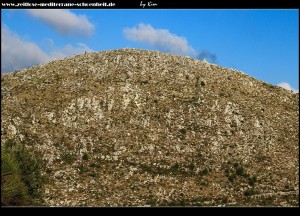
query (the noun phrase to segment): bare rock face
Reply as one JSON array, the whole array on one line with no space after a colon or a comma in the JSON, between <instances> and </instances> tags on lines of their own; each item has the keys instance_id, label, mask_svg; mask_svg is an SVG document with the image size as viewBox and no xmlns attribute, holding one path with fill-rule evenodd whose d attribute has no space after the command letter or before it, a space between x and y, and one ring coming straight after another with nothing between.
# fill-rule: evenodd
<instances>
[{"instance_id":1,"label":"bare rock face","mask_svg":"<svg viewBox=\"0 0 300 216\"><path fill-rule=\"evenodd\" d=\"M299 95L255 79L239 71L200 61L187 57L182 57L158 52L132 49L123 49L94 53L89 53L57 61L1 76L1 91L2 143L11 138L25 145L44 161L43 175L48 179L43 188L45 205L54 206L151 206L159 205L212 206L298 206L299 190Z\"/></svg>"}]
</instances>

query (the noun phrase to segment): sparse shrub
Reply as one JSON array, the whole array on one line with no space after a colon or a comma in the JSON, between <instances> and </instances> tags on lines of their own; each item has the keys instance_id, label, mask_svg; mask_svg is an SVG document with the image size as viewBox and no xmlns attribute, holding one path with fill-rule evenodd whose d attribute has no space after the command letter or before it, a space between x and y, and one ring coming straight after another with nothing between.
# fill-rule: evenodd
<instances>
[{"instance_id":1,"label":"sparse shrub","mask_svg":"<svg viewBox=\"0 0 300 216\"><path fill-rule=\"evenodd\" d=\"M180 206L186 206L187 204L185 199L183 197L181 200L180 198L179 205Z\"/></svg>"},{"instance_id":2,"label":"sparse shrub","mask_svg":"<svg viewBox=\"0 0 300 216\"><path fill-rule=\"evenodd\" d=\"M233 173L228 176L228 180L231 182L233 182L236 177L236 174Z\"/></svg>"},{"instance_id":3,"label":"sparse shrub","mask_svg":"<svg viewBox=\"0 0 300 216\"><path fill-rule=\"evenodd\" d=\"M194 170L195 166L193 163L190 163L188 166L188 167L192 172Z\"/></svg>"},{"instance_id":4,"label":"sparse shrub","mask_svg":"<svg viewBox=\"0 0 300 216\"><path fill-rule=\"evenodd\" d=\"M179 130L181 134L185 135L186 133L186 129L184 128L182 128Z\"/></svg>"},{"instance_id":5,"label":"sparse shrub","mask_svg":"<svg viewBox=\"0 0 300 216\"><path fill-rule=\"evenodd\" d=\"M236 168L236 174L240 176L242 176L244 173L244 168L240 165L239 164Z\"/></svg>"},{"instance_id":6,"label":"sparse shrub","mask_svg":"<svg viewBox=\"0 0 300 216\"><path fill-rule=\"evenodd\" d=\"M68 153L65 153L61 155L61 157L62 161L63 161L68 164L72 164L76 159L77 158L73 155Z\"/></svg>"},{"instance_id":7,"label":"sparse shrub","mask_svg":"<svg viewBox=\"0 0 300 216\"><path fill-rule=\"evenodd\" d=\"M47 174L51 174L53 170L49 168L46 168L46 172Z\"/></svg>"},{"instance_id":8,"label":"sparse shrub","mask_svg":"<svg viewBox=\"0 0 300 216\"><path fill-rule=\"evenodd\" d=\"M179 171L180 173L180 168L178 163L176 163L168 169L163 169L163 172L161 174L165 173L172 174L170 173L177 174Z\"/></svg>"},{"instance_id":9,"label":"sparse shrub","mask_svg":"<svg viewBox=\"0 0 300 216\"><path fill-rule=\"evenodd\" d=\"M16 144L14 141L15 140L9 139L7 140L6 140L5 144L6 150L10 149L10 150L17 145Z\"/></svg>"},{"instance_id":10,"label":"sparse shrub","mask_svg":"<svg viewBox=\"0 0 300 216\"><path fill-rule=\"evenodd\" d=\"M185 139L185 138L187 131L185 128L182 128L178 131L180 132L179 135L180 139Z\"/></svg>"},{"instance_id":11,"label":"sparse shrub","mask_svg":"<svg viewBox=\"0 0 300 216\"><path fill-rule=\"evenodd\" d=\"M262 197L260 201L259 202L260 205L265 206L273 206L273 201L274 203L275 197L273 196L269 196L267 197Z\"/></svg>"},{"instance_id":12,"label":"sparse shrub","mask_svg":"<svg viewBox=\"0 0 300 216\"><path fill-rule=\"evenodd\" d=\"M140 168L142 171L150 173L153 172L152 168L150 168L152 167L145 164L141 164L140 167Z\"/></svg>"},{"instance_id":13,"label":"sparse shrub","mask_svg":"<svg viewBox=\"0 0 300 216\"><path fill-rule=\"evenodd\" d=\"M88 156L87 152L84 152L82 158L82 160L88 160L89 157Z\"/></svg>"},{"instance_id":14,"label":"sparse shrub","mask_svg":"<svg viewBox=\"0 0 300 216\"><path fill-rule=\"evenodd\" d=\"M96 174L93 172L89 173L88 176L90 176L94 178L96 177Z\"/></svg>"},{"instance_id":15,"label":"sparse shrub","mask_svg":"<svg viewBox=\"0 0 300 216\"><path fill-rule=\"evenodd\" d=\"M254 186L254 185L257 181L257 180L256 176L253 176L248 178L248 182L250 186Z\"/></svg>"},{"instance_id":16,"label":"sparse shrub","mask_svg":"<svg viewBox=\"0 0 300 216\"><path fill-rule=\"evenodd\" d=\"M202 175L207 175L209 173L209 169L207 167L203 169L200 173Z\"/></svg>"},{"instance_id":17,"label":"sparse shrub","mask_svg":"<svg viewBox=\"0 0 300 216\"><path fill-rule=\"evenodd\" d=\"M79 172L79 174L80 174L84 173L85 169L84 171L84 166L82 164L77 167Z\"/></svg>"},{"instance_id":18,"label":"sparse shrub","mask_svg":"<svg viewBox=\"0 0 300 216\"><path fill-rule=\"evenodd\" d=\"M202 186L208 187L207 186L210 184L208 182L204 181L200 181L199 185L200 184Z\"/></svg>"},{"instance_id":19,"label":"sparse shrub","mask_svg":"<svg viewBox=\"0 0 300 216\"><path fill-rule=\"evenodd\" d=\"M173 170L178 170L179 168L179 167L178 163L176 163L170 168Z\"/></svg>"},{"instance_id":20,"label":"sparse shrub","mask_svg":"<svg viewBox=\"0 0 300 216\"><path fill-rule=\"evenodd\" d=\"M285 191L292 191L295 189L291 186L293 185L286 184L284 187Z\"/></svg>"},{"instance_id":21,"label":"sparse shrub","mask_svg":"<svg viewBox=\"0 0 300 216\"><path fill-rule=\"evenodd\" d=\"M249 188L251 189L247 189L244 193L245 196L249 196L253 195L257 193L253 188Z\"/></svg>"},{"instance_id":22,"label":"sparse shrub","mask_svg":"<svg viewBox=\"0 0 300 216\"><path fill-rule=\"evenodd\" d=\"M91 167L94 168L100 168L100 165L95 163L92 163L88 165Z\"/></svg>"},{"instance_id":23,"label":"sparse shrub","mask_svg":"<svg viewBox=\"0 0 300 216\"><path fill-rule=\"evenodd\" d=\"M225 93L223 92L219 92L219 96L222 97L226 96L225 95Z\"/></svg>"},{"instance_id":24,"label":"sparse shrub","mask_svg":"<svg viewBox=\"0 0 300 216\"><path fill-rule=\"evenodd\" d=\"M227 177L229 173L229 169L225 169L225 174Z\"/></svg>"},{"instance_id":25,"label":"sparse shrub","mask_svg":"<svg viewBox=\"0 0 300 216\"><path fill-rule=\"evenodd\" d=\"M150 194L146 202L146 204L152 206L156 206L157 202L153 196L153 195Z\"/></svg>"},{"instance_id":26,"label":"sparse shrub","mask_svg":"<svg viewBox=\"0 0 300 216\"><path fill-rule=\"evenodd\" d=\"M221 203L226 204L228 201L228 197L226 196L227 197L222 197L221 199Z\"/></svg>"}]
</instances>

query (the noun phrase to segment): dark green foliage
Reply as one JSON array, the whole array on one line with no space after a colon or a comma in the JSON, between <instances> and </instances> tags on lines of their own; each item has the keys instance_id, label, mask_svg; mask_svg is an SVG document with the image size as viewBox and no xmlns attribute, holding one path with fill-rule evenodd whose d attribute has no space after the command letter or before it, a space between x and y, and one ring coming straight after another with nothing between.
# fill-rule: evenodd
<instances>
[{"instance_id":1,"label":"dark green foliage","mask_svg":"<svg viewBox=\"0 0 300 216\"><path fill-rule=\"evenodd\" d=\"M89 173L88 172L88 176L90 176L94 178L96 177L96 174L93 172Z\"/></svg>"},{"instance_id":2,"label":"dark green foliage","mask_svg":"<svg viewBox=\"0 0 300 216\"><path fill-rule=\"evenodd\" d=\"M5 143L5 145L6 149L10 149L11 150L14 146L15 148L16 144L12 139L8 139Z\"/></svg>"},{"instance_id":3,"label":"dark green foliage","mask_svg":"<svg viewBox=\"0 0 300 216\"><path fill-rule=\"evenodd\" d=\"M28 205L30 202L30 198L28 194L28 189L22 180L21 171L19 167L19 165L14 155L8 151L7 152L7 148L1 147L1 205L4 206L13 206Z\"/></svg>"},{"instance_id":4,"label":"dark green foliage","mask_svg":"<svg viewBox=\"0 0 300 216\"><path fill-rule=\"evenodd\" d=\"M74 155L67 153L61 155L61 160L68 164L74 164L72 163L76 160L76 156L74 156Z\"/></svg>"},{"instance_id":5,"label":"dark green foliage","mask_svg":"<svg viewBox=\"0 0 300 216\"><path fill-rule=\"evenodd\" d=\"M254 186L254 185L257 181L257 180L256 176L253 176L248 178L248 182L250 186Z\"/></svg>"},{"instance_id":6,"label":"dark green foliage","mask_svg":"<svg viewBox=\"0 0 300 216\"><path fill-rule=\"evenodd\" d=\"M233 163L233 165L234 166L230 166L232 163L233 162L228 162L229 165L224 165L223 166L224 171L226 176L230 182L233 182L239 175L240 177L239 179L242 181L247 180L250 186L254 186L254 185L257 181L257 180L256 176L252 176L248 173L247 173L242 164L243 163Z\"/></svg>"},{"instance_id":7,"label":"dark green foliage","mask_svg":"<svg viewBox=\"0 0 300 216\"><path fill-rule=\"evenodd\" d=\"M275 197L269 196L270 197L265 197L264 199L264 197L260 200L259 204L263 206L272 206L275 199Z\"/></svg>"},{"instance_id":8,"label":"dark green foliage","mask_svg":"<svg viewBox=\"0 0 300 216\"><path fill-rule=\"evenodd\" d=\"M209 173L209 169L208 168L204 168L200 173L202 175L207 175Z\"/></svg>"},{"instance_id":9,"label":"dark green foliage","mask_svg":"<svg viewBox=\"0 0 300 216\"><path fill-rule=\"evenodd\" d=\"M240 165L239 164L236 168L236 174L240 176L242 176L244 173L244 168Z\"/></svg>"},{"instance_id":10,"label":"dark green foliage","mask_svg":"<svg viewBox=\"0 0 300 216\"><path fill-rule=\"evenodd\" d=\"M228 197L221 197L223 198L219 198L221 199L221 203L226 204L228 201Z\"/></svg>"},{"instance_id":11,"label":"dark green foliage","mask_svg":"<svg viewBox=\"0 0 300 216\"><path fill-rule=\"evenodd\" d=\"M244 193L245 196L249 196L253 195L257 193L253 188L249 188L251 189L247 189Z\"/></svg>"},{"instance_id":12,"label":"dark green foliage","mask_svg":"<svg viewBox=\"0 0 300 216\"><path fill-rule=\"evenodd\" d=\"M181 134L185 135L186 133L186 129L182 128L179 130Z\"/></svg>"},{"instance_id":13,"label":"dark green foliage","mask_svg":"<svg viewBox=\"0 0 300 216\"><path fill-rule=\"evenodd\" d=\"M100 168L101 166L100 165L95 163L93 163L89 164L90 167L95 168Z\"/></svg>"},{"instance_id":14,"label":"dark green foliage","mask_svg":"<svg viewBox=\"0 0 300 216\"><path fill-rule=\"evenodd\" d=\"M181 199L180 201L179 199L179 206L186 206L187 204L185 199Z\"/></svg>"},{"instance_id":15,"label":"dark green foliage","mask_svg":"<svg viewBox=\"0 0 300 216\"><path fill-rule=\"evenodd\" d=\"M47 167L46 172L47 174L51 174L52 173L52 169L48 168Z\"/></svg>"},{"instance_id":16,"label":"dark green foliage","mask_svg":"<svg viewBox=\"0 0 300 216\"><path fill-rule=\"evenodd\" d=\"M193 163L190 163L188 166L188 167L192 172L194 170L195 166Z\"/></svg>"},{"instance_id":17,"label":"dark green foliage","mask_svg":"<svg viewBox=\"0 0 300 216\"><path fill-rule=\"evenodd\" d=\"M143 172L147 172L150 173L154 172L151 166L145 165L146 164L141 164L140 167Z\"/></svg>"},{"instance_id":18,"label":"dark green foliage","mask_svg":"<svg viewBox=\"0 0 300 216\"><path fill-rule=\"evenodd\" d=\"M225 169L225 175L227 176L229 174L230 170L229 169Z\"/></svg>"},{"instance_id":19,"label":"dark green foliage","mask_svg":"<svg viewBox=\"0 0 300 216\"><path fill-rule=\"evenodd\" d=\"M1 189L3 193L1 193L1 201L2 205L31 205L29 204L39 205L38 201L42 195L40 189L43 183L43 179L40 172L41 168L42 161L38 159L36 155L25 148L23 144L16 143L14 140L8 140L4 143L4 147L1 147Z\"/></svg>"},{"instance_id":20,"label":"dark green foliage","mask_svg":"<svg viewBox=\"0 0 300 216\"><path fill-rule=\"evenodd\" d=\"M294 189L291 185L287 184L284 186L285 191L293 191Z\"/></svg>"},{"instance_id":21,"label":"dark green foliage","mask_svg":"<svg viewBox=\"0 0 300 216\"><path fill-rule=\"evenodd\" d=\"M149 197L147 201L146 200L146 205L155 206L157 205L157 201L154 199L153 195L149 195Z\"/></svg>"},{"instance_id":22,"label":"dark green foliage","mask_svg":"<svg viewBox=\"0 0 300 216\"><path fill-rule=\"evenodd\" d=\"M41 166L42 162L31 152L23 147L24 146L19 144L15 146L12 150L12 152L15 156L16 160L18 161L19 167L21 171L21 178L22 180L28 188L29 195L33 198L40 198L41 196L40 189L42 185L43 181L40 170L41 170Z\"/></svg>"},{"instance_id":23,"label":"dark green foliage","mask_svg":"<svg viewBox=\"0 0 300 216\"><path fill-rule=\"evenodd\" d=\"M85 151L82 157L82 160L88 160L88 158L89 158L87 153Z\"/></svg>"},{"instance_id":24,"label":"dark green foliage","mask_svg":"<svg viewBox=\"0 0 300 216\"><path fill-rule=\"evenodd\" d=\"M185 139L185 138L187 131L185 128L182 128L178 131L180 132L179 135L180 139Z\"/></svg>"},{"instance_id":25,"label":"dark green foliage","mask_svg":"<svg viewBox=\"0 0 300 216\"><path fill-rule=\"evenodd\" d=\"M170 169L172 170L170 171L175 171L179 169L179 167L178 163L175 163Z\"/></svg>"},{"instance_id":26,"label":"dark green foliage","mask_svg":"<svg viewBox=\"0 0 300 216\"><path fill-rule=\"evenodd\" d=\"M164 172L158 174L178 174L180 172L180 168L178 163L175 163L174 165L169 168L171 169L162 169L160 170Z\"/></svg>"},{"instance_id":27,"label":"dark green foliage","mask_svg":"<svg viewBox=\"0 0 300 216\"><path fill-rule=\"evenodd\" d=\"M181 192L180 197L178 200L173 200L161 205L160 203L159 206L188 206L189 204L188 199L187 201L184 197L184 193L183 195Z\"/></svg>"}]
</instances>

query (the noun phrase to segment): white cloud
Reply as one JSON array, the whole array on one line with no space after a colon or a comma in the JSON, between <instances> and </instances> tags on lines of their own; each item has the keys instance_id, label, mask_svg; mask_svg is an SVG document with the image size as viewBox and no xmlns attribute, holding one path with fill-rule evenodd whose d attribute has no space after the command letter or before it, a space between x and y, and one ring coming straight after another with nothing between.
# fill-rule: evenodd
<instances>
[{"instance_id":1,"label":"white cloud","mask_svg":"<svg viewBox=\"0 0 300 216\"><path fill-rule=\"evenodd\" d=\"M292 88L292 87L289 83L285 82L280 82L282 83L278 83L277 86L284 88L288 90L290 90L294 92L294 93L298 93L299 91L299 89Z\"/></svg>"},{"instance_id":2,"label":"white cloud","mask_svg":"<svg viewBox=\"0 0 300 216\"><path fill-rule=\"evenodd\" d=\"M127 39L132 41L146 44L151 45L157 48L162 51L169 52L174 54L185 55L196 55L196 51L189 45L187 40L184 37L178 36L175 34L170 33L169 30L165 29L157 29L153 28L150 24L146 25L142 23L137 27L129 28L124 28L123 32L126 38Z\"/></svg>"},{"instance_id":3,"label":"white cloud","mask_svg":"<svg viewBox=\"0 0 300 216\"><path fill-rule=\"evenodd\" d=\"M77 43L76 46L71 45L69 44L61 48L56 46L53 40L49 39L47 39L46 45L50 51L49 52L50 57L51 55L51 59L58 59L63 58L67 56L72 56L70 55L77 54L87 52L92 52L93 50L83 43Z\"/></svg>"},{"instance_id":4,"label":"white cloud","mask_svg":"<svg viewBox=\"0 0 300 216\"><path fill-rule=\"evenodd\" d=\"M33 43L28 41L25 41L16 34L10 31L10 30L7 26L3 25L2 27L1 36L1 72L5 72L12 71L37 64L44 63L50 60L49 56L40 49L40 47Z\"/></svg>"},{"instance_id":5,"label":"white cloud","mask_svg":"<svg viewBox=\"0 0 300 216\"><path fill-rule=\"evenodd\" d=\"M89 52L93 50L84 44L79 43L74 46L69 44L63 47L57 47L51 39L47 39L47 45L50 51L46 52L43 50L36 44L32 42L26 40L22 38L17 34L13 33L7 26L2 24L1 38L1 73L10 72L28 67L39 64L42 64L54 59L63 58L75 54L84 53L85 51Z\"/></svg>"},{"instance_id":6,"label":"white cloud","mask_svg":"<svg viewBox=\"0 0 300 216\"><path fill-rule=\"evenodd\" d=\"M28 14L44 22L51 27L55 29L55 31L59 33L59 34L75 36L76 37L89 37L93 34L94 26L87 18L85 15L77 15L66 9L29 9L31 10L27 10Z\"/></svg>"}]
</instances>

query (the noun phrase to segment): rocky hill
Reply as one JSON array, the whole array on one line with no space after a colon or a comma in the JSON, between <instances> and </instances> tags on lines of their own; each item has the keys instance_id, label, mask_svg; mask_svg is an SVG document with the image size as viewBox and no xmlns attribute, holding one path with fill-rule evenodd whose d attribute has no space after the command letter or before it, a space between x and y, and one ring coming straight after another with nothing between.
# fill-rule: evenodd
<instances>
[{"instance_id":1,"label":"rocky hill","mask_svg":"<svg viewBox=\"0 0 300 216\"><path fill-rule=\"evenodd\" d=\"M54 206L228 206L299 206L299 94L294 94L289 91L258 80L234 69L229 69L190 58L172 55L159 52L131 49L116 50L83 54L16 72L1 75L1 119L2 144L10 139L23 144L43 160L42 174L48 179L43 187L43 201L45 205Z\"/></svg>"}]
</instances>

